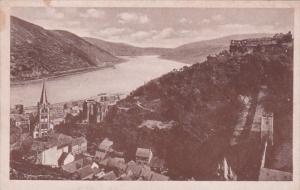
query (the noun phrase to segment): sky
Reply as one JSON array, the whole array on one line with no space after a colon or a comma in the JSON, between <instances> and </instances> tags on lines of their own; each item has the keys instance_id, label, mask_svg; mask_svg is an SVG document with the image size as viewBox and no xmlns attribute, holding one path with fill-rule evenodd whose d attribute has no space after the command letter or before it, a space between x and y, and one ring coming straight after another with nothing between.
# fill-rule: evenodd
<instances>
[{"instance_id":1,"label":"sky","mask_svg":"<svg viewBox=\"0 0 300 190\"><path fill-rule=\"evenodd\" d=\"M211 8L69 8L63 8L43 7L37 8L23 7L21 8L13 8L11 14L22 19L41 26L46 29L55 29L66 30L82 37L93 37L108 41L117 42L121 42L143 47L176 47L183 44L202 40L206 40L234 34L257 33L272 33L293 31L293 9L273 8Z\"/></svg>"}]
</instances>

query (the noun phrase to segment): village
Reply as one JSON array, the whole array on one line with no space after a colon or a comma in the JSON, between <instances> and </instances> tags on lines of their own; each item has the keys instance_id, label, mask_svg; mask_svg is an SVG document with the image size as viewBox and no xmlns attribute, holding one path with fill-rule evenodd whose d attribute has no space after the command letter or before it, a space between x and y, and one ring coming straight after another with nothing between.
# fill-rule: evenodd
<instances>
[{"instance_id":1,"label":"village","mask_svg":"<svg viewBox=\"0 0 300 190\"><path fill-rule=\"evenodd\" d=\"M69 174L72 179L91 180L136 180L163 181L170 180L167 167L164 160L160 158L152 152L151 147L137 147L135 151L135 158L131 160L127 160L124 155L127 153L115 149L113 141L107 137L103 138L98 144L97 142L95 151L88 151L88 139L83 135L74 137L64 133L58 128L62 124L76 125L76 123L81 125L87 127L91 124L101 127L100 123L104 120L110 109L121 99L122 94L107 94L103 93L91 98L83 100L51 105L48 101L47 97L45 80L44 79L40 99L36 107L26 108L22 105L16 105L11 109L10 120L11 128L17 128L21 131L21 135L14 138L15 143L11 143L11 151L17 149L24 139L22 139L22 134L27 133L33 139L30 149L31 153L22 159L36 165L48 166L52 168L56 168ZM246 141L253 142L253 150L257 156L253 157L257 166L258 175L258 180L291 180L293 175L289 172L283 171L269 167L267 162L268 153L274 143L274 134L273 126L274 114L266 111L260 102L266 94L267 86L262 86L256 98L252 97L242 96L240 97L245 106L241 113L238 124L234 128L230 144L231 148ZM230 53L236 55L251 53L254 51L265 51L266 47L276 46L279 44L287 48L292 45L291 40L291 33L276 35L271 38L240 40L240 41L232 40L230 46ZM234 156L230 155L226 155L220 161L216 170L219 180L237 180L239 176L235 173L235 167ZM158 129L171 127L173 122L163 123L158 121L146 120L138 128L146 127L153 130L155 125ZM153 110L144 106L137 100L136 105L140 108L147 111L152 112ZM252 114L252 124L246 125L246 120ZM122 107L117 108L126 112L128 108ZM217 59L222 58L223 54L220 54Z\"/></svg>"},{"instance_id":2,"label":"village","mask_svg":"<svg viewBox=\"0 0 300 190\"><path fill-rule=\"evenodd\" d=\"M167 170L162 159L155 157L150 148L137 148L135 160L126 162L124 158L124 152L117 151L113 149L114 142L107 138L98 144L97 149L94 154L89 154L87 147L87 139L83 136L75 138L55 131L55 126L61 123L69 122L68 117L75 117L82 113L83 118L80 122L84 125L100 123L104 118L110 107L116 104L117 101L120 100L120 95L112 94L114 95L100 94L95 97L82 101L54 105L50 105L47 99L45 81L44 81L40 100L37 107L26 109L21 105L17 105L11 111L11 128L16 127L21 129L23 133L32 133L33 141L31 148L32 155L23 158L37 165L49 166L53 168L58 168L69 174L76 179L87 180L167 180L170 178L164 175ZM38 118L34 125L32 125L36 116ZM14 146L10 148L13 150Z\"/></svg>"}]
</instances>

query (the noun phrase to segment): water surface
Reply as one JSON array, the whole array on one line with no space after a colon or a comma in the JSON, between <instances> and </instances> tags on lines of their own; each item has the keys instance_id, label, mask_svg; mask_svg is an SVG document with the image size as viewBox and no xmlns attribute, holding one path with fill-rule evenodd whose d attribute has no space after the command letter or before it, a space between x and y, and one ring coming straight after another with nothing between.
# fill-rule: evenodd
<instances>
[{"instance_id":1,"label":"water surface","mask_svg":"<svg viewBox=\"0 0 300 190\"><path fill-rule=\"evenodd\" d=\"M117 65L113 68L107 68L100 70L98 70L50 79L49 78L46 82L48 101L51 103L56 103L87 98L94 96L100 93L120 93L127 94L148 81L158 77L174 69L182 68L185 64L169 60L160 59L158 56L139 56L137 57L126 57L128 61ZM22 85L11 85L11 106L18 104L22 104L25 106L32 106L36 105L41 93L42 81L30 83Z\"/></svg>"}]
</instances>

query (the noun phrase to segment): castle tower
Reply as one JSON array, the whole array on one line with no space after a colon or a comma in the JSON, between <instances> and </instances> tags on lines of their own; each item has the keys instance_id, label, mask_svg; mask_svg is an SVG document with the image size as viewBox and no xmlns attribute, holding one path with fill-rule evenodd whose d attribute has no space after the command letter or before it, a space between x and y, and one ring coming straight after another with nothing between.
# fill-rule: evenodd
<instances>
[{"instance_id":1,"label":"castle tower","mask_svg":"<svg viewBox=\"0 0 300 190\"><path fill-rule=\"evenodd\" d=\"M270 143L270 145L273 145L273 113L263 113L262 117L261 118L261 142L264 143L265 141L269 141L267 142Z\"/></svg>"},{"instance_id":2,"label":"castle tower","mask_svg":"<svg viewBox=\"0 0 300 190\"><path fill-rule=\"evenodd\" d=\"M38 121L33 133L33 138L40 138L48 136L48 135L50 128L50 105L47 99L46 89L45 85L45 81L43 81L43 85L41 95L40 100L37 104L37 111Z\"/></svg>"},{"instance_id":3,"label":"castle tower","mask_svg":"<svg viewBox=\"0 0 300 190\"><path fill-rule=\"evenodd\" d=\"M87 123L95 123L93 124L97 123L97 116L99 112L98 106L99 108L99 103L92 99L87 99L89 100L85 100L83 104L83 111L84 121Z\"/></svg>"}]
</instances>

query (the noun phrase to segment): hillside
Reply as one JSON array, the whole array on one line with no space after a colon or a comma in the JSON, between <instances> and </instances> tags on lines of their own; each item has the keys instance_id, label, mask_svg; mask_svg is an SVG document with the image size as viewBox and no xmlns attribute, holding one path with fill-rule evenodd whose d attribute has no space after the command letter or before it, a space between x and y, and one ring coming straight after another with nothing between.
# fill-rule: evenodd
<instances>
[{"instance_id":1,"label":"hillside","mask_svg":"<svg viewBox=\"0 0 300 190\"><path fill-rule=\"evenodd\" d=\"M220 52L220 51L228 49L231 40L235 39L236 40L244 39L249 38L257 38L261 37L272 36L272 34L240 34L238 35L232 35L214 39L190 43L175 48L170 51L161 54L161 58L168 59L181 62L192 64L197 62L201 62L205 60L206 56L210 55L214 55Z\"/></svg>"},{"instance_id":2,"label":"hillside","mask_svg":"<svg viewBox=\"0 0 300 190\"><path fill-rule=\"evenodd\" d=\"M181 180L193 177L197 180L217 180L216 171L218 162L223 159L229 148L229 140L232 134L232 130L237 122L244 105L241 98L246 96L252 98L256 97L261 86L267 86L268 94L263 102L267 110L274 113L274 127L276 142L280 144L286 142L291 142L292 126L292 72L293 48L287 50L281 47L277 47L267 52L258 52L240 56L234 56L226 52L217 55L200 64L198 63L180 70L171 72L140 87L110 110L103 124L104 128L98 133L94 132L89 139L97 138L105 133L114 140L116 146L122 150L126 150L128 159L134 159L135 147L142 147L151 148L155 155L165 159L169 171L168 175L173 179ZM165 127L158 127L155 123L166 123Z\"/></svg>"},{"instance_id":3,"label":"hillside","mask_svg":"<svg viewBox=\"0 0 300 190\"><path fill-rule=\"evenodd\" d=\"M128 44L122 43L118 43L110 42L95 38L85 37L84 39L97 46L111 53L116 56L132 56L151 55L158 55L169 52L172 49L167 48L163 48L147 47L146 48L133 46Z\"/></svg>"},{"instance_id":4,"label":"hillside","mask_svg":"<svg viewBox=\"0 0 300 190\"><path fill-rule=\"evenodd\" d=\"M62 73L71 72L78 70L82 70L90 68L99 68L109 66L121 61L123 61L108 52L67 31L55 31L47 30L41 27L12 16L11 19L11 81L18 81L35 79L47 76L55 76Z\"/></svg>"}]
</instances>

